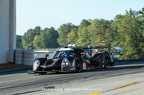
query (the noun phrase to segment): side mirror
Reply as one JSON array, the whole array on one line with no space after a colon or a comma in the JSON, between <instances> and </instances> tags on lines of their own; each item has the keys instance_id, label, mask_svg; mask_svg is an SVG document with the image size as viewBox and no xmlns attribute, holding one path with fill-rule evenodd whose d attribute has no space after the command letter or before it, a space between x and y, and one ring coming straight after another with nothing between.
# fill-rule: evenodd
<instances>
[{"instance_id":1,"label":"side mirror","mask_svg":"<svg viewBox=\"0 0 144 95\"><path fill-rule=\"evenodd\" d=\"M50 54L47 54L43 55L47 58L49 55Z\"/></svg>"}]
</instances>

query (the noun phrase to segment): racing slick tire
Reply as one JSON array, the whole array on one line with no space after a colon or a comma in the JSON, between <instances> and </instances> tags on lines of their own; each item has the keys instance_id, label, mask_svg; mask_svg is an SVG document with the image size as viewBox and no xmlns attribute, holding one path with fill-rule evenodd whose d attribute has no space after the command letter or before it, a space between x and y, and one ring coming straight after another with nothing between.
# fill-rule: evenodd
<instances>
[{"instance_id":1,"label":"racing slick tire","mask_svg":"<svg viewBox=\"0 0 144 95\"><path fill-rule=\"evenodd\" d=\"M78 73L82 71L82 65L80 60L77 60L76 62L76 66L75 66L77 74Z\"/></svg>"},{"instance_id":2,"label":"racing slick tire","mask_svg":"<svg viewBox=\"0 0 144 95\"><path fill-rule=\"evenodd\" d=\"M104 68L102 69L106 68L110 68L110 60L108 56L105 56L103 62L100 66L100 68Z\"/></svg>"},{"instance_id":3,"label":"racing slick tire","mask_svg":"<svg viewBox=\"0 0 144 95\"><path fill-rule=\"evenodd\" d=\"M110 60L108 56L106 56L104 60L104 68L110 68Z\"/></svg>"}]
</instances>

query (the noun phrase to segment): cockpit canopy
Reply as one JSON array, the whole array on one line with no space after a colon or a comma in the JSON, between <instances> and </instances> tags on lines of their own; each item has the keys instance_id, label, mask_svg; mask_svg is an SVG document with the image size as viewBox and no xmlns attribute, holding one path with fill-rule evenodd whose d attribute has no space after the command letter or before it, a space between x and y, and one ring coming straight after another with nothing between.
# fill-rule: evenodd
<instances>
[{"instance_id":1,"label":"cockpit canopy","mask_svg":"<svg viewBox=\"0 0 144 95\"><path fill-rule=\"evenodd\" d=\"M70 51L69 50L65 51L57 51L54 56L53 58L60 58L71 57L75 56L75 52L74 51Z\"/></svg>"}]
</instances>

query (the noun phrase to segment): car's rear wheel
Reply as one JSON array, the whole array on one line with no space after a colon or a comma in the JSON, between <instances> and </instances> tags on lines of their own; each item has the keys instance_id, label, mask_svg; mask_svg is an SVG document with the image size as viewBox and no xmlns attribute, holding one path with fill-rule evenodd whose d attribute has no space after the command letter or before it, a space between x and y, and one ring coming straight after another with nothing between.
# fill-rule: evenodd
<instances>
[{"instance_id":1,"label":"car's rear wheel","mask_svg":"<svg viewBox=\"0 0 144 95\"><path fill-rule=\"evenodd\" d=\"M105 57L104 63L105 67L106 68L110 68L110 61L108 57Z\"/></svg>"}]
</instances>

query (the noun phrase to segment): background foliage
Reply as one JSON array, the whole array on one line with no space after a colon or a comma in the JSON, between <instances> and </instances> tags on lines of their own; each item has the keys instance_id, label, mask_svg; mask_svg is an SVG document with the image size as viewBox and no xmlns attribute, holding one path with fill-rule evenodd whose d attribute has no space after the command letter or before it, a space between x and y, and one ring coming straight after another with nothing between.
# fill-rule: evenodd
<instances>
[{"instance_id":1,"label":"background foliage","mask_svg":"<svg viewBox=\"0 0 144 95\"><path fill-rule=\"evenodd\" d=\"M140 9L142 10L136 11L135 11L131 9L128 11L126 11L124 15L119 14L115 16L116 17L112 20L98 19L87 19L89 20L83 19L78 26L75 25L71 23L62 24L56 31L53 27L41 29L41 28L42 27L38 26L33 29L31 29L27 30L23 36L18 35L16 36L17 44L16 43L17 48L32 48L36 49L49 48L55 48L60 46L64 46L70 44L76 44L81 46L94 45L111 45L112 47L116 46L120 46L123 50L121 53L120 59L138 59L144 57L144 8Z\"/></svg>"}]
</instances>

